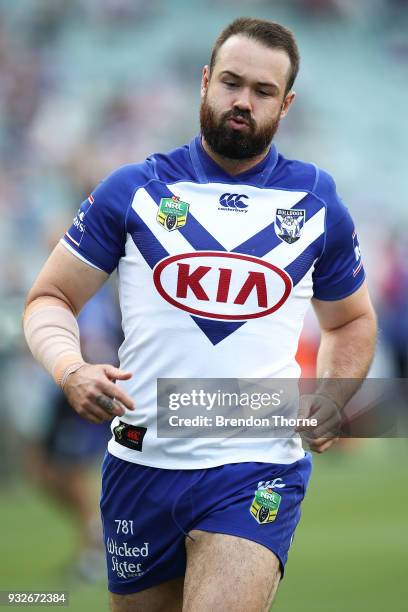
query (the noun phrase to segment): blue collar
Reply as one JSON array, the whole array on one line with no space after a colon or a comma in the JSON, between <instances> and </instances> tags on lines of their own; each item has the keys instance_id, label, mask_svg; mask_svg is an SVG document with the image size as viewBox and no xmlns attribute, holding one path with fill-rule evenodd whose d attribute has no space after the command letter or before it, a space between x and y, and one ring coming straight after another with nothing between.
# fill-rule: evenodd
<instances>
[{"instance_id":1,"label":"blue collar","mask_svg":"<svg viewBox=\"0 0 408 612\"><path fill-rule=\"evenodd\" d=\"M244 183L249 183L261 186L265 185L276 165L278 160L278 151L273 144L264 159L251 169L233 176L228 173L224 170L207 154L202 145L201 136L197 136L190 143L189 148L192 164L200 182L205 183L213 182Z\"/></svg>"}]
</instances>

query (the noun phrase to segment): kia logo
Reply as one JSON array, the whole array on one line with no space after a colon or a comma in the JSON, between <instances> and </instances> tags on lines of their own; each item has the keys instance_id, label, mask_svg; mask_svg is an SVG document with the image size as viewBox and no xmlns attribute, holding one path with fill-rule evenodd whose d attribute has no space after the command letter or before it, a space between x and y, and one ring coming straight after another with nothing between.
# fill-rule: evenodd
<instances>
[{"instance_id":1,"label":"kia logo","mask_svg":"<svg viewBox=\"0 0 408 612\"><path fill-rule=\"evenodd\" d=\"M243 209L248 208L248 204L242 201L242 198L249 199L247 195L241 194L235 194L225 193L220 197L219 202L223 207L230 208Z\"/></svg>"},{"instance_id":2,"label":"kia logo","mask_svg":"<svg viewBox=\"0 0 408 612\"><path fill-rule=\"evenodd\" d=\"M171 256L160 261L154 268L153 279L158 293L170 304L191 314L211 319L240 321L266 316L279 309L289 297L292 287L292 281L285 271L259 258L236 253L202 251Z\"/></svg>"}]
</instances>

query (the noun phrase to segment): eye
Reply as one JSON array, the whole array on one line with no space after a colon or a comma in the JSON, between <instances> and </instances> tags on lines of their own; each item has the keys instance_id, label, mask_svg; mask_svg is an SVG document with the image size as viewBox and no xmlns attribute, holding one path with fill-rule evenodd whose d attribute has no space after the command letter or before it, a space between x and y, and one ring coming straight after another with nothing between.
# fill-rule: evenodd
<instances>
[{"instance_id":1,"label":"eye","mask_svg":"<svg viewBox=\"0 0 408 612\"><path fill-rule=\"evenodd\" d=\"M268 97L272 96L272 93L268 91L260 90L258 90L257 94L263 97Z\"/></svg>"},{"instance_id":2,"label":"eye","mask_svg":"<svg viewBox=\"0 0 408 612\"><path fill-rule=\"evenodd\" d=\"M224 83L227 87L231 88L235 88L238 87L238 84L234 82L230 82L229 80L229 82L225 81Z\"/></svg>"}]
</instances>

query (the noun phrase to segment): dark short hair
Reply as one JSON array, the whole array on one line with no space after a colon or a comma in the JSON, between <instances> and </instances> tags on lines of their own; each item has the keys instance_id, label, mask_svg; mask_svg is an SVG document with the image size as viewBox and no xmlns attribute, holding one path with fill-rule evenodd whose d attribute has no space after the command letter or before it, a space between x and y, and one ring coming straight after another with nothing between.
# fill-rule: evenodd
<instances>
[{"instance_id":1,"label":"dark short hair","mask_svg":"<svg viewBox=\"0 0 408 612\"><path fill-rule=\"evenodd\" d=\"M212 52L210 62L210 73L215 64L220 47L232 36L237 35L242 35L259 42L268 48L285 50L290 60L291 67L286 88L285 95L289 92L293 85L299 70L300 60L300 56L297 44L293 33L285 27L275 22L247 17L242 17L236 19L225 28L220 34L216 40Z\"/></svg>"}]
</instances>

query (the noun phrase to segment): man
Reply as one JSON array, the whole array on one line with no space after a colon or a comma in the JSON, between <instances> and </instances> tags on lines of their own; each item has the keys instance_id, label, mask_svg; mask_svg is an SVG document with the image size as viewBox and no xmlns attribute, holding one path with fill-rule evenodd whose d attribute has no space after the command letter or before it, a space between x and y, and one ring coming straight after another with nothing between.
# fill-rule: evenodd
<instances>
[{"instance_id":1,"label":"man","mask_svg":"<svg viewBox=\"0 0 408 612\"><path fill-rule=\"evenodd\" d=\"M316 395L303 399L302 414L320 416L320 423L334 424L347 398L323 382L331 378L364 378L374 352L376 325L360 259L355 256L356 234L348 211L337 195L332 177L310 164L284 159L270 142L296 96L292 89L299 65L299 53L292 33L278 24L242 17L228 26L217 39L209 66L204 67L201 88L201 136L168 154L151 155L144 163L122 167L101 183L83 204L72 226L50 257L28 295L25 322L26 337L33 353L61 385L74 410L95 423L114 416L113 434L104 463L101 506L108 562L112 610L233 610L268 611L282 574L310 473L310 455L304 452L299 437L280 439L253 439L159 438L156 434L157 410L157 378L297 378L300 370L294 359L303 319L311 297L323 332L316 369L323 381ZM125 341L119 351L121 368L83 363L74 316L117 266ZM322 427L310 442L311 449L323 453L336 439Z\"/></svg>"}]
</instances>

